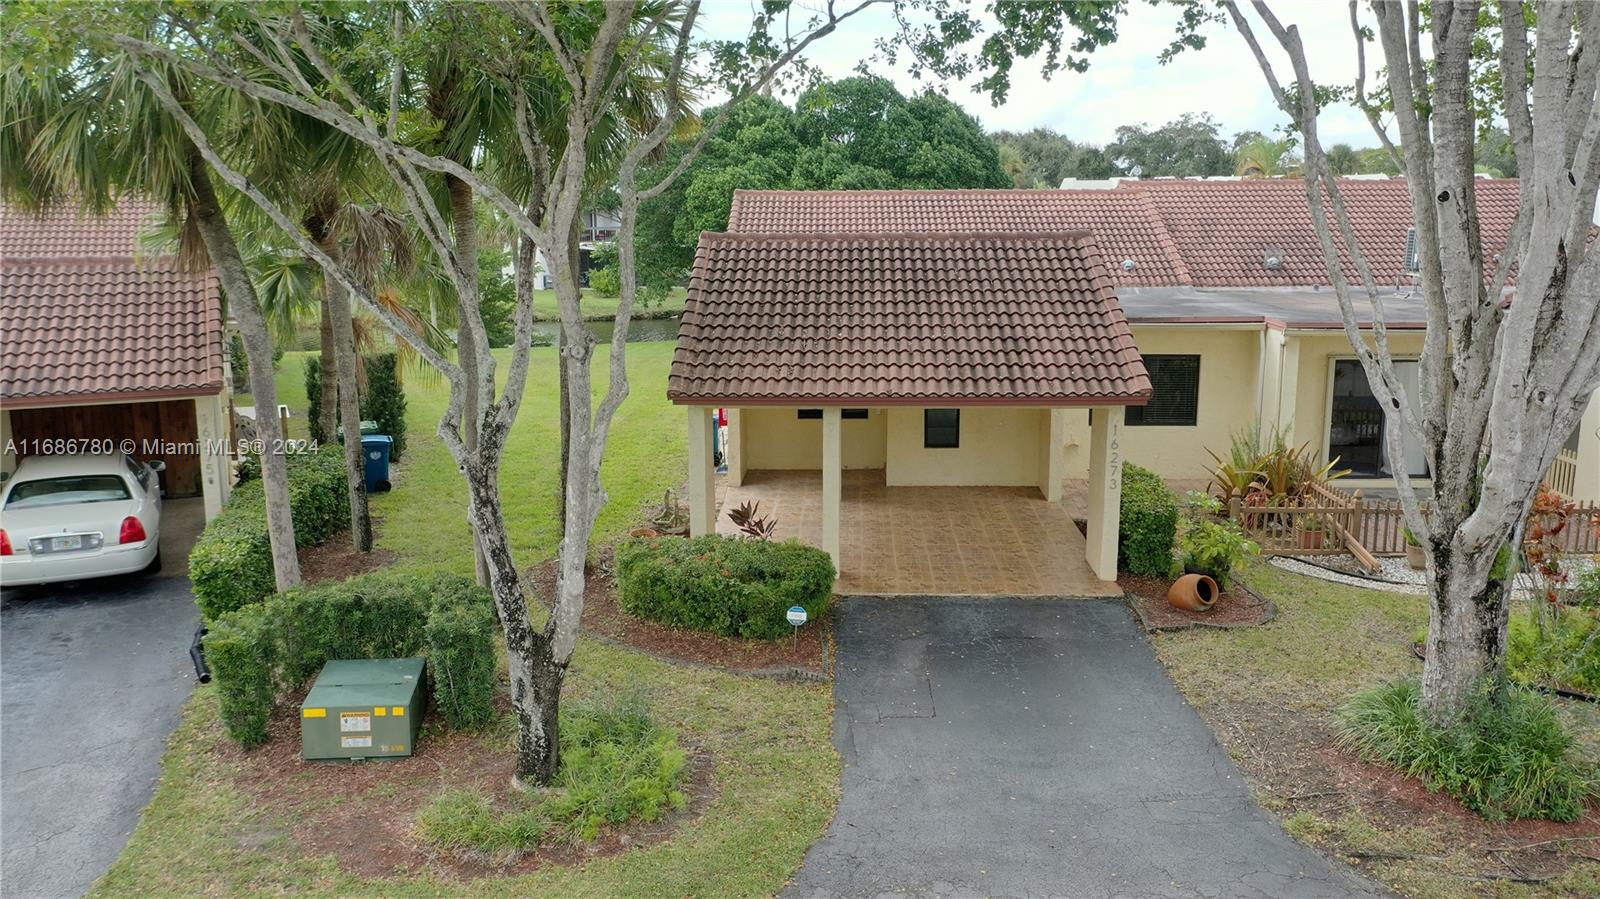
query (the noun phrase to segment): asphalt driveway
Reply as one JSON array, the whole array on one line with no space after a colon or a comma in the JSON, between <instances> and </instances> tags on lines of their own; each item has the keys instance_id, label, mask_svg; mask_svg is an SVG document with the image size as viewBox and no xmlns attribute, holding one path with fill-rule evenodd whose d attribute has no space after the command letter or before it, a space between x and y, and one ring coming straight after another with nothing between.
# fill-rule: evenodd
<instances>
[{"instance_id":1,"label":"asphalt driveway","mask_svg":"<svg viewBox=\"0 0 1600 899\"><path fill-rule=\"evenodd\" d=\"M164 747L195 681L187 651L198 616L186 575L187 551L204 520L201 500L170 500L165 503L162 540L163 572L153 576L136 575L0 592L0 895L25 899L81 896L119 855L153 789Z\"/></svg>"},{"instance_id":2,"label":"asphalt driveway","mask_svg":"<svg viewBox=\"0 0 1600 899\"><path fill-rule=\"evenodd\" d=\"M1196 713L1184 702L1121 602L1108 600L845 599L839 610L835 740L844 762L842 802L826 836L812 847L787 897L839 896L1330 897L1386 895L1350 870L1293 841L1252 801L1240 773Z\"/></svg>"}]
</instances>

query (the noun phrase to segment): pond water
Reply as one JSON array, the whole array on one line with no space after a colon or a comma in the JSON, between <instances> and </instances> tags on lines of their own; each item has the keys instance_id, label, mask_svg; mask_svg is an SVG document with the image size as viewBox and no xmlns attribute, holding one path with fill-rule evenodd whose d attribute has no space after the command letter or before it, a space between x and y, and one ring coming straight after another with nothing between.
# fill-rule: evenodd
<instances>
[{"instance_id":1,"label":"pond water","mask_svg":"<svg viewBox=\"0 0 1600 899\"><path fill-rule=\"evenodd\" d=\"M679 317L675 316L670 318L636 319L630 323L627 342L675 340L678 334ZM609 320L597 320L584 323L602 344L611 342L614 334L614 322ZM543 336L559 344L561 325L557 321L541 321L534 324L535 334Z\"/></svg>"}]
</instances>

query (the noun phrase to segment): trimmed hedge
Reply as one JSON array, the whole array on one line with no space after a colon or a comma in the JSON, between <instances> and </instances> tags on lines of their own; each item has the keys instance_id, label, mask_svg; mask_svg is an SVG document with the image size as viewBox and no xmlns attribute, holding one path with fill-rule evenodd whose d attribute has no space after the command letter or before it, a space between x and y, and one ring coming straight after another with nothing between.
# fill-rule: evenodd
<instances>
[{"instance_id":1,"label":"trimmed hedge","mask_svg":"<svg viewBox=\"0 0 1600 899\"><path fill-rule=\"evenodd\" d=\"M836 573L828 553L796 541L774 542L717 536L691 538L669 537L633 539L618 546L616 557L620 605L631 614L668 624L734 637L770 639L791 633L784 612L795 604L806 608L810 620L818 620L829 608Z\"/></svg>"},{"instance_id":2,"label":"trimmed hedge","mask_svg":"<svg viewBox=\"0 0 1600 899\"><path fill-rule=\"evenodd\" d=\"M207 524L189 555L189 573L197 604L208 621L269 596L276 589L266 517L266 504L262 480L256 478L239 485L220 515ZM297 545L304 546L321 542L348 524L349 504L342 451L336 447L326 447L316 452L287 455L291 508Z\"/></svg>"},{"instance_id":3,"label":"trimmed hedge","mask_svg":"<svg viewBox=\"0 0 1600 899\"><path fill-rule=\"evenodd\" d=\"M480 727L494 718L495 658L495 622L491 594L465 577L441 573L420 574L380 572L326 585L297 588L224 615L211 624L203 645L220 695L221 715L228 734L247 749L267 740L267 724L275 705L307 684L328 660L426 656L433 708L454 728Z\"/></svg>"},{"instance_id":4,"label":"trimmed hedge","mask_svg":"<svg viewBox=\"0 0 1600 899\"><path fill-rule=\"evenodd\" d=\"M399 380L397 354L390 352L365 356L363 360L366 377L366 389L359 401L359 416L362 421L376 421L379 433L392 437L391 460L398 461L406 449L406 398ZM304 361L304 377L308 403L307 421L311 437L319 444L333 441L336 435L323 434L320 424L321 384L320 358L308 356Z\"/></svg>"},{"instance_id":5,"label":"trimmed hedge","mask_svg":"<svg viewBox=\"0 0 1600 899\"><path fill-rule=\"evenodd\" d=\"M1133 574L1163 577L1171 573L1173 565L1173 551L1179 514L1178 498L1154 472L1130 463L1125 463L1123 469L1118 550L1118 563L1120 568Z\"/></svg>"}]
</instances>

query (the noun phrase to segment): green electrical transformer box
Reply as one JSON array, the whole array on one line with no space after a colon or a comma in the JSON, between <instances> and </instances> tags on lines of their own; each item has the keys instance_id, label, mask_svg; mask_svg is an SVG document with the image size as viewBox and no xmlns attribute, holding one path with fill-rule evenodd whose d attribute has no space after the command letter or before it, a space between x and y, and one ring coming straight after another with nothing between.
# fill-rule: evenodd
<instances>
[{"instance_id":1,"label":"green electrical transformer box","mask_svg":"<svg viewBox=\"0 0 1600 899\"><path fill-rule=\"evenodd\" d=\"M424 689L425 660L421 658L333 660L326 663L301 707L303 759L311 760L411 756L420 727L426 696Z\"/></svg>"}]
</instances>

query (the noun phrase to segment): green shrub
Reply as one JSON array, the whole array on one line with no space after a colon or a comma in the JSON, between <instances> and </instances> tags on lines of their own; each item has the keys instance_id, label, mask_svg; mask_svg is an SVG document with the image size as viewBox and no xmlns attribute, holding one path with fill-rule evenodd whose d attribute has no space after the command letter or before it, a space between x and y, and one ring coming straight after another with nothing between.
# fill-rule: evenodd
<instances>
[{"instance_id":1,"label":"green shrub","mask_svg":"<svg viewBox=\"0 0 1600 899\"><path fill-rule=\"evenodd\" d=\"M616 557L621 606L631 614L672 625L729 636L770 639L791 633L784 612L793 605L805 606L811 621L821 618L831 602L835 570L826 552L794 541L772 542L712 535L694 538L664 537L629 540L619 546Z\"/></svg>"},{"instance_id":2,"label":"green shrub","mask_svg":"<svg viewBox=\"0 0 1600 899\"><path fill-rule=\"evenodd\" d=\"M1174 544L1179 516L1178 499L1157 474L1131 463L1124 465L1120 510L1119 541L1118 545L1119 567L1133 574L1165 577L1172 569Z\"/></svg>"},{"instance_id":3,"label":"green shrub","mask_svg":"<svg viewBox=\"0 0 1600 899\"><path fill-rule=\"evenodd\" d=\"M591 269L588 278L588 286L600 296L605 297L618 297L621 291L620 274L618 270L613 268Z\"/></svg>"},{"instance_id":4,"label":"green shrub","mask_svg":"<svg viewBox=\"0 0 1600 899\"><path fill-rule=\"evenodd\" d=\"M495 624L490 593L466 578L450 574L378 572L335 583L294 589L228 613L211 623L204 646L221 699L224 724L231 737L248 748L266 740L266 724L276 703L305 686L328 660L425 656L434 710L454 728L476 728L492 720L495 679Z\"/></svg>"},{"instance_id":5,"label":"green shrub","mask_svg":"<svg viewBox=\"0 0 1600 899\"><path fill-rule=\"evenodd\" d=\"M406 398L398 376L396 353L391 352L366 357L364 364L366 375L366 394L362 397L360 415L362 420L376 421L379 433L392 437L391 459L398 461L406 448Z\"/></svg>"},{"instance_id":6,"label":"green shrub","mask_svg":"<svg viewBox=\"0 0 1600 899\"><path fill-rule=\"evenodd\" d=\"M1590 610L1554 608L1546 611L1547 620L1543 625L1531 615L1514 615L1509 622L1506 664L1510 676L1519 683L1548 687L1558 687L1600 695L1600 622Z\"/></svg>"},{"instance_id":7,"label":"green shrub","mask_svg":"<svg viewBox=\"0 0 1600 899\"><path fill-rule=\"evenodd\" d=\"M675 732L656 723L637 694L613 701L570 703L562 709L560 728L561 765L551 789L513 800L514 807L501 814L482 791L453 789L443 792L419 812L417 827L425 840L442 848L493 853L524 852L537 848L546 838L586 842L594 840L606 825L619 825L632 820L655 821L668 811L684 807L685 797L678 788L687 762Z\"/></svg>"},{"instance_id":8,"label":"green shrub","mask_svg":"<svg viewBox=\"0 0 1600 899\"><path fill-rule=\"evenodd\" d=\"M1420 686L1414 678L1367 688L1349 699L1337 712L1340 743L1356 750L1363 758L1392 766L1423 780L1430 789L1443 790L1491 820L1531 818L1571 821L1583 816L1587 800L1597 794L1596 772L1576 759L1573 737L1566 732L1550 699L1526 689L1508 686L1496 696L1487 691L1472 701L1457 723L1445 729L1431 723L1420 708Z\"/></svg>"},{"instance_id":9,"label":"green shrub","mask_svg":"<svg viewBox=\"0 0 1600 899\"><path fill-rule=\"evenodd\" d=\"M222 513L208 524L195 543L189 558L189 573L196 601L208 621L272 594L275 587L263 484L258 478L237 486ZM298 546L319 543L346 526L350 510L342 454L337 447L326 447L316 452L287 455L291 512Z\"/></svg>"},{"instance_id":10,"label":"green shrub","mask_svg":"<svg viewBox=\"0 0 1600 899\"><path fill-rule=\"evenodd\" d=\"M308 403L307 416L308 431L310 439L319 445L327 443L332 440L334 435L326 434L321 425L321 380L320 357L314 355L303 358L304 384Z\"/></svg>"},{"instance_id":11,"label":"green shrub","mask_svg":"<svg viewBox=\"0 0 1600 899\"><path fill-rule=\"evenodd\" d=\"M1233 521L1200 520L1188 527L1179 541L1179 549L1185 569L1209 575L1221 587L1225 587L1233 568L1247 556L1259 553L1259 547L1247 538Z\"/></svg>"}]
</instances>

